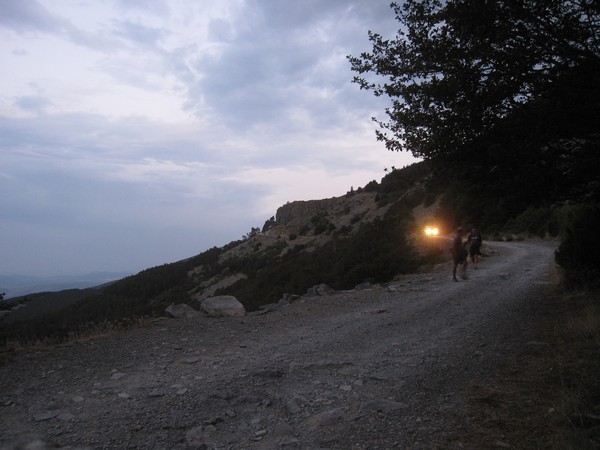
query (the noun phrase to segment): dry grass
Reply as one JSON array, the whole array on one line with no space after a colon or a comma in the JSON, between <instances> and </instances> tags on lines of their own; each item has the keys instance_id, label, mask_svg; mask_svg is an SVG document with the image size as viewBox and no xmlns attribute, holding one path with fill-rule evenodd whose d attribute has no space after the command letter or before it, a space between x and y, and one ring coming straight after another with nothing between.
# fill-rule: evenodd
<instances>
[{"instance_id":1,"label":"dry grass","mask_svg":"<svg viewBox=\"0 0 600 450\"><path fill-rule=\"evenodd\" d=\"M27 352L44 351L57 346L70 346L77 343L120 335L130 332L137 328L150 326L157 320L148 318L139 318L128 322L125 324L121 323L119 324L108 321L93 325L82 331L72 332L65 339L40 339L33 341L21 341L17 339L7 341L5 346L0 346L0 364L11 358L13 354L20 352Z\"/></svg>"},{"instance_id":2,"label":"dry grass","mask_svg":"<svg viewBox=\"0 0 600 450\"><path fill-rule=\"evenodd\" d=\"M466 394L470 399L469 409L466 414L470 425L469 433L450 437L447 443L450 448L578 449L600 449L600 292L562 293L544 298L545 312L536 329L536 340L513 356L493 379L487 380Z\"/></svg>"}]
</instances>

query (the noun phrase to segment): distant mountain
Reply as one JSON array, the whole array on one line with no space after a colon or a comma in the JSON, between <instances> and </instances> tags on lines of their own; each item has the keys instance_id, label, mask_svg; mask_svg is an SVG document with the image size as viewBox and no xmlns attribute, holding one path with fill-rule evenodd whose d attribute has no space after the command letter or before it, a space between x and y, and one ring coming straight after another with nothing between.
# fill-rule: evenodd
<instances>
[{"instance_id":1,"label":"distant mountain","mask_svg":"<svg viewBox=\"0 0 600 450\"><path fill-rule=\"evenodd\" d=\"M82 289L101 285L118 280L130 275L130 273L118 272L93 272L85 274L48 277L35 277L16 274L6 275L0 274L0 293L6 293L5 299L11 298L39 292L52 292L70 289Z\"/></svg>"}]
</instances>

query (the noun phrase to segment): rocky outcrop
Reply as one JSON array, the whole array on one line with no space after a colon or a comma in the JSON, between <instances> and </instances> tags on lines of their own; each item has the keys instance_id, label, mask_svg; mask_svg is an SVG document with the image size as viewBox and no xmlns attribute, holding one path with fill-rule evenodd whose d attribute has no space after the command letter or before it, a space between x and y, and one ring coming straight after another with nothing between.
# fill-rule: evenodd
<instances>
[{"instance_id":1,"label":"rocky outcrop","mask_svg":"<svg viewBox=\"0 0 600 450\"><path fill-rule=\"evenodd\" d=\"M288 225L292 220L300 218L305 218L309 219L320 211L324 211L335 207L339 201L339 198L336 197L332 198L319 200L297 201L285 204L279 208L276 213L276 225Z\"/></svg>"},{"instance_id":2,"label":"rocky outcrop","mask_svg":"<svg viewBox=\"0 0 600 450\"><path fill-rule=\"evenodd\" d=\"M247 279L246 275L241 273L237 273L221 278L222 275L205 280L202 284L198 285L194 290L189 292L193 299L193 300L201 302L205 299L214 295L217 290L229 287L230 286L243 279ZM223 258L224 261L227 258ZM222 263L222 260L218 261Z\"/></svg>"}]
</instances>

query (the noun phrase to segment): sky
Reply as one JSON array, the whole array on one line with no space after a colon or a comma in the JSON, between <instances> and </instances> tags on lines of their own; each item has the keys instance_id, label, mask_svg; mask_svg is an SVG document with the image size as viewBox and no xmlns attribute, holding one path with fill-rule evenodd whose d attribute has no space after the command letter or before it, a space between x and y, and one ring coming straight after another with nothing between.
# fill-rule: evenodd
<instances>
[{"instance_id":1,"label":"sky","mask_svg":"<svg viewBox=\"0 0 600 450\"><path fill-rule=\"evenodd\" d=\"M385 176L385 168L402 167L416 161L408 154L389 152L376 138L372 116L383 118L386 102L350 82L354 76L346 57L370 50L369 29L393 38L398 25L386 0L0 0L0 269L0 273L39 276L68 275L100 271L136 272L151 267L183 259L240 238L254 227L261 227L286 202L337 197Z\"/></svg>"}]
</instances>

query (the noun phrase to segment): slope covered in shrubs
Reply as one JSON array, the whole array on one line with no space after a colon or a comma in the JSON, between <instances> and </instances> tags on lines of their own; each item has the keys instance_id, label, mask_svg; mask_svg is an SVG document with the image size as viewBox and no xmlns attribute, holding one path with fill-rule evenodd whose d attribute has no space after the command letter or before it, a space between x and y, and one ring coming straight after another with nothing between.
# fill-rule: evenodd
<instances>
[{"instance_id":1,"label":"slope covered in shrubs","mask_svg":"<svg viewBox=\"0 0 600 450\"><path fill-rule=\"evenodd\" d=\"M14 339L28 342L49 339L66 339L94 329L130 326L142 318L162 315L165 308L174 303L186 303L198 309L200 299L221 294L235 295L249 311L278 300L286 293L302 295L312 286L324 283L337 290L350 289L363 282L383 283L392 280L396 275L410 272L449 255L433 251L423 252L415 239L423 225L415 216L416 211L426 211L448 234L458 225L479 227L486 239L514 239L527 236L544 237L563 236L556 261L565 268L566 286L580 286L598 279L598 252L590 252L589 248L598 248L598 207L592 203L553 198L539 199L513 214L513 210L495 206L507 200L501 193L484 192L464 177L455 178L425 161L400 169L392 169L380 182L372 181L363 188L351 190L344 196L319 203L312 204L307 214L291 218L284 224L274 218L268 219L262 229L255 228L243 238L220 248L215 247L188 259L147 269L103 288L89 291L78 301L34 319L0 325L0 339L3 344ZM473 208L480 201L486 208Z\"/></svg>"}]
</instances>

